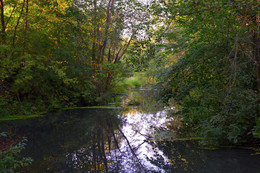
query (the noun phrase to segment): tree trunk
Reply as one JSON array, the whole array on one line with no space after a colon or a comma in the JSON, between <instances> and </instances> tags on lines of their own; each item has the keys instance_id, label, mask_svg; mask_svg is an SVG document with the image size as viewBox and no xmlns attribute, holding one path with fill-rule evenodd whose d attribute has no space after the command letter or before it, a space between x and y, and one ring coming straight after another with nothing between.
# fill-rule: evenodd
<instances>
[{"instance_id":1,"label":"tree trunk","mask_svg":"<svg viewBox=\"0 0 260 173\"><path fill-rule=\"evenodd\" d=\"M24 30L23 45L23 49L22 54L24 54L24 50L25 51L28 39L27 38L28 24L28 20L29 6L29 0L26 0L25 15Z\"/></svg>"},{"instance_id":2,"label":"tree trunk","mask_svg":"<svg viewBox=\"0 0 260 173\"><path fill-rule=\"evenodd\" d=\"M255 28L253 31L253 47L252 45L253 50L253 54L256 64L256 75L257 89L259 97L259 104L260 102L260 64L259 47L259 41L260 43L259 36L259 31L260 23L259 25L260 17L260 16L256 14L253 18L253 21Z\"/></svg>"},{"instance_id":3,"label":"tree trunk","mask_svg":"<svg viewBox=\"0 0 260 173\"><path fill-rule=\"evenodd\" d=\"M256 75L257 85L258 93L260 96L260 63L259 48L259 31L254 31L253 36L253 49L254 55L256 62Z\"/></svg>"},{"instance_id":4,"label":"tree trunk","mask_svg":"<svg viewBox=\"0 0 260 173\"><path fill-rule=\"evenodd\" d=\"M97 4L96 0L94 0L94 20L93 18L94 22L93 20L94 25L93 32L92 49L92 68L93 74L95 73L96 69L96 50L97 52L96 48L97 50L96 41L96 32L97 18L96 13L97 15L97 9L96 11Z\"/></svg>"},{"instance_id":5,"label":"tree trunk","mask_svg":"<svg viewBox=\"0 0 260 173\"><path fill-rule=\"evenodd\" d=\"M2 31L2 38L3 42L2 40L3 44L5 40L5 27L4 12L4 7L3 0L0 0L0 5L1 13L1 17Z\"/></svg>"},{"instance_id":6,"label":"tree trunk","mask_svg":"<svg viewBox=\"0 0 260 173\"><path fill-rule=\"evenodd\" d=\"M13 48L15 46L16 32L20 22L20 20L22 16L23 11L25 3L25 0L23 2L23 4L21 10L20 15L17 21L17 23L15 27L13 38Z\"/></svg>"},{"instance_id":7,"label":"tree trunk","mask_svg":"<svg viewBox=\"0 0 260 173\"><path fill-rule=\"evenodd\" d=\"M102 48L100 54L101 52L101 63L100 61L101 65L103 63L105 51L108 39L109 29L111 21L112 11L113 6L114 4L114 0L109 0L109 2L107 8L107 16L106 25L105 34L105 38L103 42Z\"/></svg>"},{"instance_id":8,"label":"tree trunk","mask_svg":"<svg viewBox=\"0 0 260 173\"><path fill-rule=\"evenodd\" d=\"M26 32L28 28L28 19L29 5L29 0L26 0L26 15L24 27L25 31Z\"/></svg>"}]
</instances>

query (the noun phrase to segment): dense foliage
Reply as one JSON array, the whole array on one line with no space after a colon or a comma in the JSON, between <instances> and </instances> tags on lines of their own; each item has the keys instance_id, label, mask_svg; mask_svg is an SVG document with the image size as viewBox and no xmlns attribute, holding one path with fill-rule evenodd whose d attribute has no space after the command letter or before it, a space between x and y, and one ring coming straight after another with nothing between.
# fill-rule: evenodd
<instances>
[{"instance_id":1,"label":"dense foliage","mask_svg":"<svg viewBox=\"0 0 260 173\"><path fill-rule=\"evenodd\" d=\"M43 112L57 108L71 106L104 103L111 94L108 92L115 87L114 79L120 79L119 76L126 72L125 68L120 61L126 52L132 40L143 27L140 21L143 20L142 5L135 1L128 2L109 0L110 1L90 0L83 1L75 0L45 0L41 1L21 0L17 1L11 0L1 1L1 18L0 67L0 114L29 114L35 112ZM122 33L127 33L129 37L124 37Z\"/></svg>"},{"instance_id":2,"label":"dense foliage","mask_svg":"<svg viewBox=\"0 0 260 173\"><path fill-rule=\"evenodd\" d=\"M234 143L245 142L253 137L259 137L259 115L260 111L259 106L259 95L260 91L259 80L259 18L258 10L259 4L255 1L232 0L228 1L217 1L213 0L201 1L192 0L188 1L166 1L160 4L160 9L155 2L153 6L156 14L164 17L173 19L164 35L165 48L162 52L166 51L170 48L174 53L175 58L177 62L164 69L157 77L159 82L156 88L160 90L159 96L161 100L167 103L170 98L174 98L175 107L179 106L177 114L183 115L183 123L194 132L198 135L206 137L211 141L222 143Z\"/></svg>"},{"instance_id":3,"label":"dense foliage","mask_svg":"<svg viewBox=\"0 0 260 173\"><path fill-rule=\"evenodd\" d=\"M94 90L95 88L91 82L91 67L88 56L86 56L85 44L81 44L78 42L88 42L88 35L81 31L77 17L74 13L80 13L77 9L72 8L69 1L39 1L35 2L31 1L13 1L4 1L3 7L4 15L2 18L4 24L1 37L1 65L1 70L0 74L1 84L0 102L1 108L1 114L10 114L14 113L23 114L28 114L37 111L44 111L63 106L75 105L81 102L88 103L93 102Z\"/></svg>"}]
</instances>

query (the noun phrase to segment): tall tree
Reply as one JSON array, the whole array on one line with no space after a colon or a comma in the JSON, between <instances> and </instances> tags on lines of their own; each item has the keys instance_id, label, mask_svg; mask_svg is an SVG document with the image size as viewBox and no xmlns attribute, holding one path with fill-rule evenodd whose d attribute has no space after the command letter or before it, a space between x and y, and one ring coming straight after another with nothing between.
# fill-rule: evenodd
<instances>
[{"instance_id":1,"label":"tall tree","mask_svg":"<svg viewBox=\"0 0 260 173\"><path fill-rule=\"evenodd\" d=\"M4 5L3 0L0 0L0 4L1 14L1 18L2 32L1 30L2 34L2 39L4 42L5 38L5 26L4 11Z\"/></svg>"}]
</instances>

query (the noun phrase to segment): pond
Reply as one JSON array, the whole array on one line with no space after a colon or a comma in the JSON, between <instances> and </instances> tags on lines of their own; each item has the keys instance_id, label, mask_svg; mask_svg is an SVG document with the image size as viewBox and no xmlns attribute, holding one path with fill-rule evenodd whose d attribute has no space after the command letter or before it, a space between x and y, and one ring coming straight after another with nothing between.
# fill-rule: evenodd
<instances>
[{"instance_id":1,"label":"pond","mask_svg":"<svg viewBox=\"0 0 260 173\"><path fill-rule=\"evenodd\" d=\"M69 173L78 172L125 172L129 173L142 172L200 172L221 173L226 172L243 173L245 172L256 173L260 171L260 155L252 150L230 148L214 150L206 150L200 149L193 141L178 141L170 140L174 135L167 134L167 123L175 119L166 117L166 111L159 111L155 113L143 113L134 108L125 109L111 108L97 108L93 109L77 109L51 113L44 117L12 121L0 125L3 127L12 126L15 133L19 133L27 136L28 141L25 149L22 154L23 156L30 157L34 160L32 165L19 171L32 173L51 172Z\"/></svg>"}]
</instances>

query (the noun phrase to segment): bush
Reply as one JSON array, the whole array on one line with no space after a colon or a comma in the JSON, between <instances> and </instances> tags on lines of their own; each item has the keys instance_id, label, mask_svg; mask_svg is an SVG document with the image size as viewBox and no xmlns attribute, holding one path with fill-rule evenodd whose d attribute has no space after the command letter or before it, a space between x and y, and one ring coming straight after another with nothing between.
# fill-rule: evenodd
<instances>
[{"instance_id":1,"label":"bush","mask_svg":"<svg viewBox=\"0 0 260 173\"><path fill-rule=\"evenodd\" d=\"M16 170L25 166L27 166L31 164L33 160L30 158L29 157L25 158L19 158L20 156L19 157L20 152L24 149L26 144L24 143L27 141L25 137L23 140L16 145L15 146L11 146L8 150L0 152L0 168L1 172L6 173L12 173Z\"/></svg>"}]
</instances>

